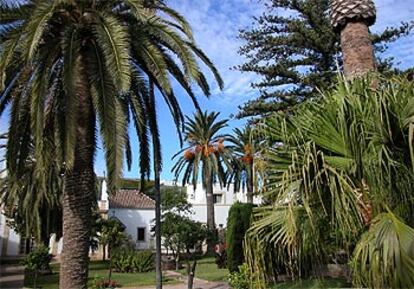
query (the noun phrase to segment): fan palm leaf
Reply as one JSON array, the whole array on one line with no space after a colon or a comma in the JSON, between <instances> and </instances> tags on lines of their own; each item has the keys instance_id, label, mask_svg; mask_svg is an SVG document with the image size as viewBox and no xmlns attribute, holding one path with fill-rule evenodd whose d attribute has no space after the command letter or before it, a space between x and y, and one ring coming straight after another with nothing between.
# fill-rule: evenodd
<instances>
[{"instance_id":1,"label":"fan palm leaf","mask_svg":"<svg viewBox=\"0 0 414 289\"><path fill-rule=\"evenodd\" d=\"M264 283L271 280L271 275L280 273L280 269L287 265L292 275L303 274L316 269L342 249L351 256L351 249L356 246L353 259L356 279L359 284L373 288L384 287L412 288L411 277L403 278L412 268L413 256L406 254L401 266L387 267L389 263L402 249L390 247L401 229L402 234L409 235L412 229L405 224L412 224L414 200L411 195L414 172L412 168L412 134L414 85L401 78L392 80L376 79L378 86L373 89L371 78L351 82L340 82L334 91L324 93L322 101L302 105L292 113L275 115L264 121L259 129L270 145L265 151L266 165L266 180L264 198L273 205L259 209L246 238L246 250L251 269L261 268L264 273L258 277ZM277 247L271 251L276 261L270 266L264 256L254 257L259 251ZM374 262L373 243L377 251L388 251L388 259ZM289 215L290 219L282 222L266 221L286 218L281 212L302 212ZM360 235L370 227L368 234ZM384 208L389 208L390 212L384 213Z\"/></svg>"}]
</instances>

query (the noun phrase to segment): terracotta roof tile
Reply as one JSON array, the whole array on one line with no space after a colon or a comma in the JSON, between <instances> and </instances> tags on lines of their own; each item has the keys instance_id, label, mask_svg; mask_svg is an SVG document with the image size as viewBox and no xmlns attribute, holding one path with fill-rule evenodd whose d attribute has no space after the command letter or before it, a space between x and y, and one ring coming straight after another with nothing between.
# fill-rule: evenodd
<instances>
[{"instance_id":1,"label":"terracotta roof tile","mask_svg":"<svg viewBox=\"0 0 414 289\"><path fill-rule=\"evenodd\" d=\"M115 195L109 197L109 208L120 208L141 209L155 209L155 201L143 193L137 190L127 189L123 189L118 191Z\"/></svg>"}]
</instances>

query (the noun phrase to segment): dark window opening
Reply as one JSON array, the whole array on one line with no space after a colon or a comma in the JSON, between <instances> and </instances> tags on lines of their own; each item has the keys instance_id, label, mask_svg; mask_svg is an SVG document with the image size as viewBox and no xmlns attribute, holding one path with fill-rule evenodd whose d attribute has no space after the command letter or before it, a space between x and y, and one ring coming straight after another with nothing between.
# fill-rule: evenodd
<instances>
[{"instance_id":1,"label":"dark window opening","mask_svg":"<svg viewBox=\"0 0 414 289\"><path fill-rule=\"evenodd\" d=\"M145 227L139 227L137 230L137 241L140 242L144 242L145 240Z\"/></svg>"},{"instance_id":2,"label":"dark window opening","mask_svg":"<svg viewBox=\"0 0 414 289\"><path fill-rule=\"evenodd\" d=\"M214 194L213 197L214 204L221 204L222 202L222 195L220 194Z\"/></svg>"}]
</instances>

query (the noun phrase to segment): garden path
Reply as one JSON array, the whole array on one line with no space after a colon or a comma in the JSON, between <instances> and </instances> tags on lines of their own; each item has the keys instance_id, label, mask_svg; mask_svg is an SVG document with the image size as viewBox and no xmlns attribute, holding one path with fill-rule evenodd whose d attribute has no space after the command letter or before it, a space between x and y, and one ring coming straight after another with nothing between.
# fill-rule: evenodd
<instances>
[{"instance_id":1,"label":"garden path","mask_svg":"<svg viewBox=\"0 0 414 289\"><path fill-rule=\"evenodd\" d=\"M193 289L230 289L229 285L227 283L223 282L211 282L198 279L196 279L194 283ZM163 285L163 289L187 289L187 284L183 283L181 284L167 285ZM154 286L149 286L147 287L127 288L130 289L154 289Z\"/></svg>"},{"instance_id":2,"label":"garden path","mask_svg":"<svg viewBox=\"0 0 414 289\"><path fill-rule=\"evenodd\" d=\"M194 281L193 289L230 289L230 287L227 282L213 282L195 278ZM164 285L163 284L163 289L187 289L187 284L185 283L180 283L182 284ZM166 271L165 273L164 271L164 276L172 277L178 279L184 280L183 276L179 273L174 271ZM130 289L154 289L154 286L146 286L148 287L127 288Z\"/></svg>"}]
</instances>

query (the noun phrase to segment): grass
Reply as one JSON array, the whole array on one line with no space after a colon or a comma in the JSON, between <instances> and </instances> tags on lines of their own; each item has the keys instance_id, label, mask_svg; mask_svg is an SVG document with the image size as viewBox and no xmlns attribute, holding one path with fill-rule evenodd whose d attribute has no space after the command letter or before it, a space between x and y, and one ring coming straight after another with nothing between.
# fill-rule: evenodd
<instances>
[{"instance_id":1,"label":"grass","mask_svg":"<svg viewBox=\"0 0 414 289\"><path fill-rule=\"evenodd\" d=\"M198 261L195 274L195 277L201 279L209 281L227 281L228 279L228 275L229 273L227 269L218 269L216 264L215 263L215 259L212 257L208 257L198 260ZM178 271L184 275L186 275L186 270L185 268Z\"/></svg>"},{"instance_id":2,"label":"grass","mask_svg":"<svg viewBox=\"0 0 414 289\"><path fill-rule=\"evenodd\" d=\"M351 288L347 282L343 279L310 279L310 280L288 281L281 283L276 284L275 286L270 289L320 289L325 288L323 289L334 288Z\"/></svg>"},{"instance_id":3,"label":"grass","mask_svg":"<svg viewBox=\"0 0 414 289\"><path fill-rule=\"evenodd\" d=\"M113 272L112 279L118 282L124 287L131 287L148 286L155 285L155 272L139 273L121 273ZM39 276L37 282L37 288L48 289L59 289L59 264L52 264L53 275L47 275ZM94 282L94 278L102 277L106 278L108 275L108 262L100 261L91 261L89 268L89 272L88 287L91 288ZM33 281L32 274L25 274L24 286L28 288L33 288ZM175 279L169 278L164 278L163 284L171 284L178 283Z\"/></svg>"}]
</instances>

